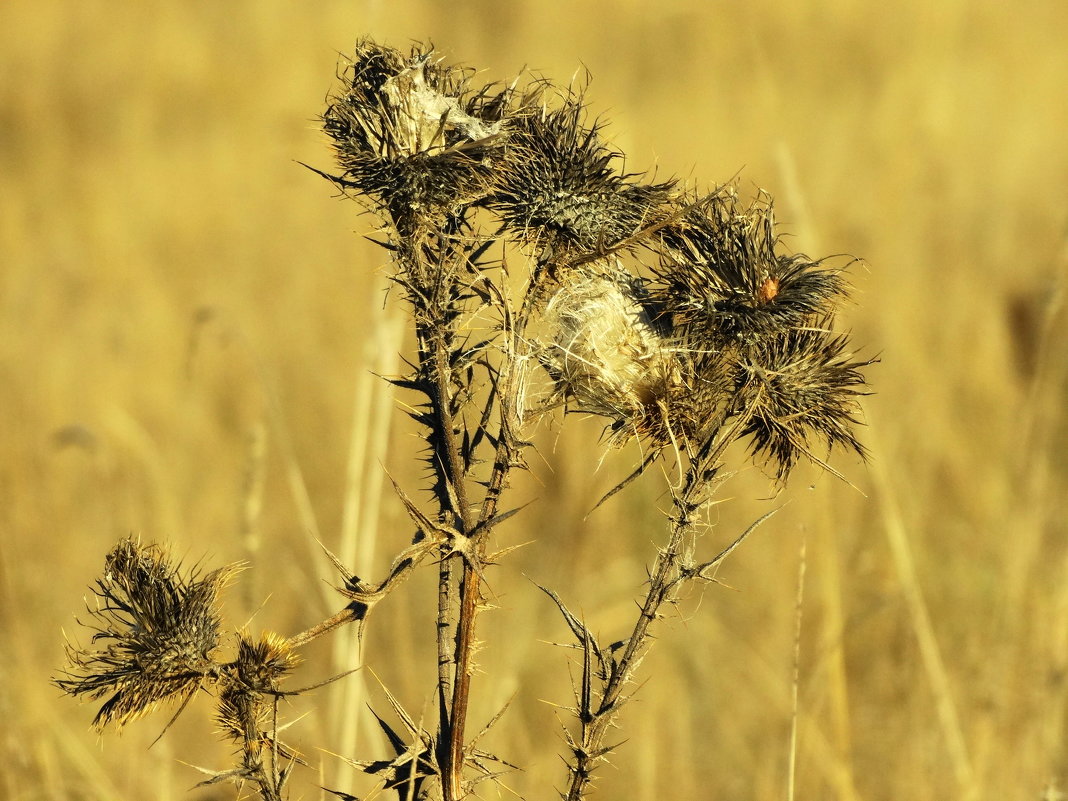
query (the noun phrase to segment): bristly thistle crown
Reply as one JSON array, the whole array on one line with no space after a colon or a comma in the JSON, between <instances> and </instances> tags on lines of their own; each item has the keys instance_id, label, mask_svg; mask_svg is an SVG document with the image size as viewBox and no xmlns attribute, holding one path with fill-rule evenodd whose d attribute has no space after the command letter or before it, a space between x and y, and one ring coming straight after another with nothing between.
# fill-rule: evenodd
<instances>
[{"instance_id":1,"label":"bristly thistle crown","mask_svg":"<svg viewBox=\"0 0 1068 801\"><path fill-rule=\"evenodd\" d=\"M469 237L473 208L495 212L504 235L528 249L534 262L532 296L539 300L544 330L535 352L565 398L578 410L609 417L615 441L638 437L653 447L698 448L730 424L735 436L748 436L755 456L770 461L783 481L801 455L823 464L812 443L865 452L853 433L865 384L862 369L872 361L852 358L847 335L832 333L833 315L848 293L841 271L783 249L775 230L771 201L764 196L745 207L729 185L703 197L677 188L675 181L656 182L617 170L620 155L602 140L600 123L590 123L581 91L558 89L541 79L520 91L513 85L471 90L471 72L439 64L430 48L416 47L408 54L363 40L343 77L345 89L333 98L323 121L344 173L329 178L345 189L356 189L392 226L398 247L420 227L442 226Z\"/></svg>"}]
</instances>

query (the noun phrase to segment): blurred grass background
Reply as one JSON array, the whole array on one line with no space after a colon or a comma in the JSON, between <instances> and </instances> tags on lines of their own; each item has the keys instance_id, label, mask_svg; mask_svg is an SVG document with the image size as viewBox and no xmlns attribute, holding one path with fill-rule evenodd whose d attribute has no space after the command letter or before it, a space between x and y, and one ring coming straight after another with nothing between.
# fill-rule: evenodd
<instances>
[{"instance_id":1,"label":"blurred grass background","mask_svg":"<svg viewBox=\"0 0 1068 801\"><path fill-rule=\"evenodd\" d=\"M334 606L314 537L333 548L364 549L359 573L380 575L410 527L380 484L382 462L403 481L415 481L405 459L414 447L368 370L387 368L397 329L381 306L383 252L360 239L374 224L296 161L332 168L317 122L340 54L363 34L395 46L430 37L445 54L502 81L526 66L562 81L585 68L594 76L589 98L633 168L715 184L738 174L743 191L769 190L794 250L858 255L856 301L844 320L867 355L881 354L867 408L873 464L834 462L859 488L803 470L778 500L790 503L720 570L724 583L686 601L644 667L649 680L624 715L619 759L600 777L601 798L786 798L799 548L808 543L800 665L796 797L847 799L1041 799L1068 782L1068 553L1065 518L1065 278L1068 271L1068 7L1059 2L708 2L280 2L92 3L7 1L0 8L0 689L3 799L230 798L230 786L188 790L202 776L185 764L226 768L229 749L212 735L207 704L195 705L152 750L166 712L101 739L87 730L94 710L71 703L47 682L62 663L63 639L108 548L127 533L171 543L189 561L252 563L227 600L231 623L295 634ZM507 542L534 540L490 576L499 609L484 616L474 726L518 693L490 745L527 769L506 781L526 798L547 798L562 779L556 705L570 702L566 653L545 643L566 638L556 611L524 576L556 589L608 639L621 636L660 527L663 498L655 475L582 523L592 503L626 471L634 452L613 453L595 473L597 422L545 437L533 477L512 499L542 499L508 524ZM366 661L416 715L427 712L432 685L430 588L415 581L370 622ZM296 778L296 799L348 780L332 752L382 754L352 687L334 687L294 701L291 736L312 764ZM768 508L769 479L749 468L725 486L715 537L723 542ZM306 663L308 683L334 672L328 646Z\"/></svg>"}]
</instances>

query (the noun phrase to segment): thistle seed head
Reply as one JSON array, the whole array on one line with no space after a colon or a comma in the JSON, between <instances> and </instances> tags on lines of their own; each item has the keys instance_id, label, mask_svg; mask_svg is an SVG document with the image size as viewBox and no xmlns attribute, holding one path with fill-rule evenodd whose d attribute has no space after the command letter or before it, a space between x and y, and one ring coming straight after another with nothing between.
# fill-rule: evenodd
<instances>
[{"instance_id":1,"label":"thistle seed head","mask_svg":"<svg viewBox=\"0 0 1068 801\"><path fill-rule=\"evenodd\" d=\"M579 410L611 418L620 442L633 435L663 430L666 424L666 407L674 385L679 381L676 364L640 299L639 284L618 277L588 275L568 281L549 301L543 317L549 340L542 345L541 358L563 394L573 399Z\"/></svg>"},{"instance_id":2,"label":"thistle seed head","mask_svg":"<svg viewBox=\"0 0 1068 801\"><path fill-rule=\"evenodd\" d=\"M89 609L93 648L68 647L69 670L55 683L68 694L96 698L108 696L92 723L98 730L114 720L119 727L146 714L162 702L187 699L206 681L217 675L218 666L213 657L220 637L219 594L239 568L235 564L198 576L196 569L185 574L162 548L126 539L107 556L104 574L93 589L98 603Z\"/></svg>"},{"instance_id":3,"label":"thistle seed head","mask_svg":"<svg viewBox=\"0 0 1068 801\"><path fill-rule=\"evenodd\" d=\"M344 87L332 98L323 118L324 131L331 137L343 174L333 181L368 197L404 230L421 219L436 220L459 206L471 203L487 193L493 173L490 163L500 149L501 120L483 119L472 113L491 106L484 93L471 95L467 89L469 71L433 61L433 48L414 47L409 55L365 40L357 44L354 57L342 76Z\"/></svg>"}]
</instances>

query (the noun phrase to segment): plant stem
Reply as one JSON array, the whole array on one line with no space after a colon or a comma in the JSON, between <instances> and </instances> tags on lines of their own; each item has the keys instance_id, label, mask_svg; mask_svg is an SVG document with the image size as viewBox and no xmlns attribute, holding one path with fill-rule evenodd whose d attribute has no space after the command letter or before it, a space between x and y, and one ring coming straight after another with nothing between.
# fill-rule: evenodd
<instances>
[{"instance_id":1,"label":"plant stem","mask_svg":"<svg viewBox=\"0 0 1068 801\"><path fill-rule=\"evenodd\" d=\"M453 678L452 673L455 657L452 639L452 622L455 617L452 560L446 557L442 548L443 555L439 567L437 628L438 684L439 717L443 721L447 721L451 712L452 684Z\"/></svg>"},{"instance_id":2,"label":"plant stem","mask_svg":"<svg viewBox=\"0 0 1068 801\"><path fill-rule=\"evenodd\" d=\"M592 776L593 769L605 757L603 741L622 704L622 694L642 660L652 624L660 615L661 606L676 599L680 582L679 570L683 547L694 527L692 520L680 517L674 522L667 546L659 552L655 562L649 588L634 626L618 665L603 688L600 702L590 715L583 715L581 747L575 749L575 763L571 767L571 782L565 798L569 801L581 801Z\"/></svg>"},{"instance_id":3,"label":"plant stem","mask_svg":"<svg viewBox=\"0 0 1068 801\"><path fill-rule=\"evenodd\" d=\"M594 710L592 698L588 710L580 707L581 743L573 749L574 762L569 766L571 780L565 797L566 801L582 801L592 777L593 769L608 755L604 740L626 698L622 695L644 657L652 625L661 615L662 606L676 601L681 585L693 577L685 570L687 566L686 544L692 540L699 525L697 514L707 499L715 465L730 437L714 445L710 444L691 457L682 491L673 494L673 514L668 542L658 553L650 575L649 587L641 606L640 612L621 655L616 659L600 693L600 700Z\"/></svg>"},{"instance_id":4,"label":"plant stem","mask_svg":"<svg viewBox=\"0 0 1068 801\"><path fill-rule=\"evenodd\" d=\"M471 553L465 562L461 585L461 603L456 635L455 676L451 712L451 733L449 745L449 763L453 771L447 776L452 784L446 792L446 800L463 797L460 776L464 760L464 735L470 696L472 667L471 661L475 640L475 625L481 599L481 568L484 563L488 539L492 531L492 521L497 512L499 498L507 483L508 475L515 464L518 445L512 433L511 422L517 402L516 394L519 385L515 377L518 361L514 356L518 353L522 339L521 333L532 310L532 293L528 292L517 323L512 321L506 299L502 299L505 316L504 327L512 357L508 361L505 372L490 390L498 394L497 403L500 422L494 461L477 524L474 528L466 528L465 533L478 529Z\"/></svg>"},{"instance_id":5,"label":"plant stem","mask_svg":"<svg viewBox=\"0 0 1068 801\"><path fill-rule=\"evenodd\" d=\"M462 782L462 772L464 763L465 727L470 695L471 675L471 656L473 648L475 623L480 597L480 577L470 564L465 562L461 586L461 607L457 626L455 664L456 671L452 699L450 728L445 797L446 801L456 801L463 797Z\"/></svg>"},{"instance_id":6,"label":"plant stem","mask_svg":"<svg viewBox=\"0 0 1068 801\"><path fill-rule=\"evenodd\" d=\"M454 650L449 636L455 614L453 561L461 556L446 545L443 550L439 571L438 613L437 619L439 707L438 756L444 801L458 801L463 796L462 779L464 764L463 742L469 685L469 660L470 638L478 592L477 579L469 563L465 562L461 582L462 600L456 624L456 645ZM467 537L474 527L463 467L456 436L456 421L453 414L452 366L447 315L452 287L446 282L436 284L429 310L439 315L428 320L420 338L425 347L420 349L426 362L419 366L431 380L431 401L437 451L435 467L439 474L439 504L441 517L451 522L460 535ZM441 245L443 251L452 247L450 242ZM425 265L420 264L420 274L426 275Z\"/></svg>"},{"instance_id":7,"label":"plant stem","mask_svg":"<svg viewBox=\"0 0 1068 801\"><path fill-rule=\"evenodd\" d=\"M360 608L357 604L350 604L329 618L294 636L289 639L289 645L294 648L298 648L348 623L361 619Z\"/></svg>"},{"instance_id":8,"label":"plant stem","mask_svg":"<svg viewBox=\"0 0 1068 801\"><path fill-rule=\"evenodd\" d=\"M457 721L454 710L454 684L457 655L452 640L452 632L456 615L453 561L454 556L449 546L442 546L439 570L437 629L439 720L439 763L443 773L442 782L446 801L458 799L459 777L462 772L462 753L457 760L452 745ZM439 500L442 517L452 520L465 536L468 529L465 513L467 508L465 483L455 441L448 351L444 322L439 322L433 333L434 343L430 351L432 360L429 367L433 380L434 393L432 402L439 445L437 465L442 474L438 483L446 490ZM459 508L449 511L451 497Z\"/></svg>"}]
</instances>

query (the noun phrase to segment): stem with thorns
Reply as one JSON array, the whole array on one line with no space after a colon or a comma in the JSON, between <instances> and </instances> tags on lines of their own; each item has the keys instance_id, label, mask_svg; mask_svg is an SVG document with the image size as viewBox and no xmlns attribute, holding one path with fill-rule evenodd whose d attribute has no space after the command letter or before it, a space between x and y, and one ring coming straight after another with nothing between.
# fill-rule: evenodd
<instances>
[{"instance_id":1,"label":"stem with thorns","mask_svg":"<svg viewBox=\"0 0 1068 801\"><path fill-rule=\"evenodd\" d=\"M461 579L461 603L456 632L455 673L451 710L448 764L451 770L447 777L451 785L446 793L452 792L457 799L462 796L461 774L465 757L465 729L471 689L472 657L475 641L475 622L480 609L482 568L486 563L487 545L495 523L500 496L507 484L511 468L523 465L518 455L522 445L514 433L512 423L515 419L520 383L517 379L520 361L517 357L524 346L523 332L533 310L533 281L524 298L523 308L517 321L512 315L507 296L501 293L497 297L503 316L502 329L511 358L507 360L502 373L489 368L494 379L491 391L496 402L499 420L494 460L477 523L473 529L468 528L472 541Z\"/></svg>"},{"instance_id":2,"label":"stem with thorns","mask_svg":"<svg viewBox=\"0 0 1068 801\"><path fill-rule=\"evenodd\" d=\"M413 262L407 275L428 278L425 287L413 286L413 298L424 300L426 305L416 309L418 350L417 376L423 378L431 409L424 421L430 426L440 519L466 540L474 526L467 491L465 470L456 437L457 419L454 385L453 319L458 292L457 277L448 270L434 269L455 257L456 244L445 235L427 235L428 247L406 249ZM453 573L454 559L463 558L454 542L441 546L437 621L439 718L438 729L438 759L445 801L456 801L462 797L463 738L468 680L466 666L469 655L462 652L461 632L472 624L472 607L477 599L478 588L468 553L461 581L462 604L457 618ZM456 627L455 647L448 635ZM458 705L462 685L464 703ZM430 254L436 250L435 258L431 261Z\"/></svg>"},{"instance_id":3,"label":"stem with thorns","mask_svg":"<svg viewBox=\"0 0 1068 801\"><path fill-rule=\"evenodd\" d=\"M691 453L682 489L672 491L673 501L670 532L666 545L659 550L650 574L649 585L631 633L624 642L619 656L600 648L587 629L581 628L580 644L584 654L582 687L577 711L581 729L579 741L571 743L573 761L569 764L570 782L564 798L568 801L580 801L585 797L595 769L616 746L603 743L622 706L630 699L624 693L646 653L653 623L661 617L663 608L677 600L683 586L690 581L707 580L707 572L716 566L770 514L760 519L713 559L701 564L695 563L692 552L694 541L703 523L699 516L710 500L723 452L733 439L739 428L735 425L710 438L698 452ZM599 663L601 686L596 693L600 701L594 701L593 670Z\"/></svg>"}]
</instances>

